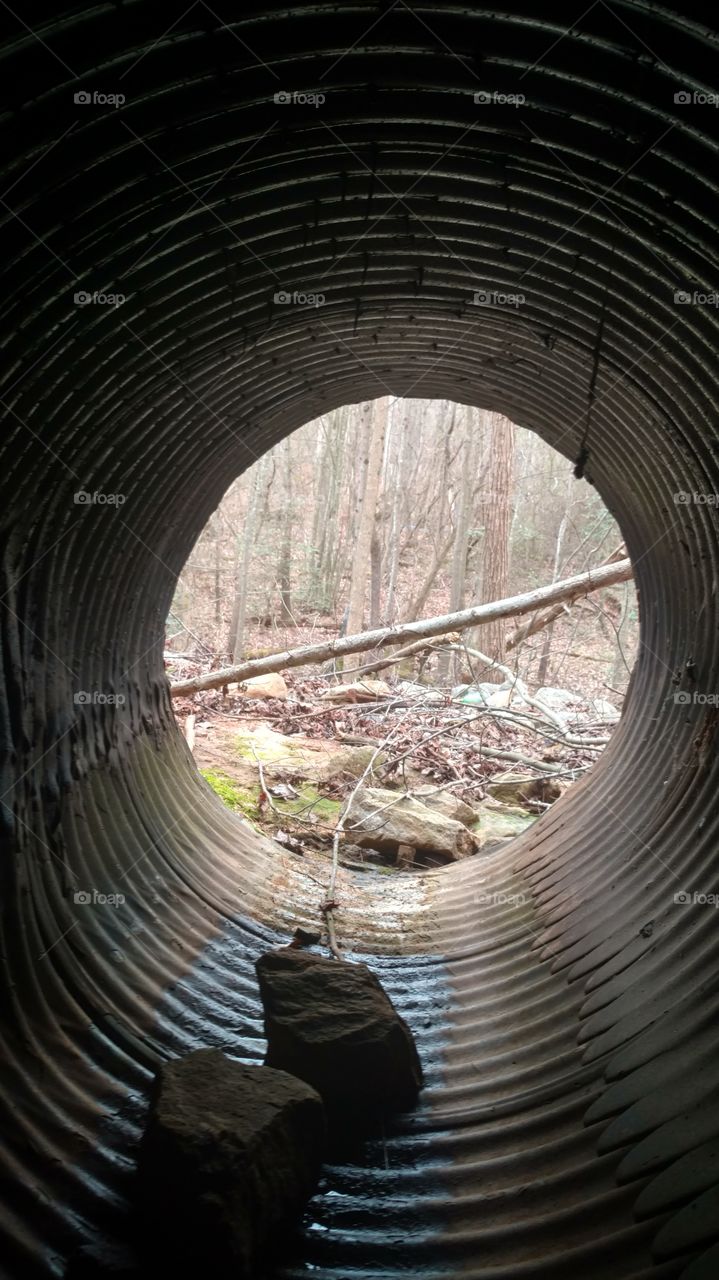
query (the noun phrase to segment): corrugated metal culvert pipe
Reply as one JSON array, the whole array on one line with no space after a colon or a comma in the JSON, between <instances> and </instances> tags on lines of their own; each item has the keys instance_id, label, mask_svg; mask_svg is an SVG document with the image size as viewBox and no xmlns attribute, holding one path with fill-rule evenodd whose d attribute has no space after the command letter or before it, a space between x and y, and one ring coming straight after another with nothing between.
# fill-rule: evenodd
<instances>
[{"instance_id":1,"label":"corrugated metal culvert pipe","mask_svg":"<svg viewBox=\"0 0 719 1280\"><path fill-rule=\"evenodd\" d=\"M713 6L621 0L594 3L332 3L28 3L2 12L3 389L1 542L2 710L2 1272L10 1277L59 1275L81 1245L123 1236L135 1149L155 1059L207 1043L259 1061L264 1045L252 961L297 923L316 918L317 887L221 807L198 777L172 716L161 656L164 618L182 562L229 482L266 447L332 406L384 394L450 398L502 411L581 464L623 526L640 590L644 637L622 723L598 766L498 861L475 860L420 878L411 914L348 895L343 927L366 954L416 1031L429 1080L420 1111L356 1164L328 1168L294 1275L328 1279L473 1276L483 1280L714 1277L717 1273L719 1114L717 1003L717 538L718 40Z\"/></svg>"}]
</instances>

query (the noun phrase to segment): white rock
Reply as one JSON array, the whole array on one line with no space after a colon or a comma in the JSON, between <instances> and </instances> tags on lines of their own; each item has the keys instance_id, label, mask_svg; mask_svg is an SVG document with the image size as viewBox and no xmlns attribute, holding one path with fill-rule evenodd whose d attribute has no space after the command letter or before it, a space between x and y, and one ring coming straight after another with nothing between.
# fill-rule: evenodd
<instances>
[{"instance_id":1,"label":"white rock","mask_svg":"<svg viewBox=\"0 0 719 1280\"><path fill-rule=\"evenodd\" d=\"M451 692L451 696L454 700L460 698L469 691L471 685L465 684L461 684L452 688Z\"/></svg>"},{"instance_id":2,"label":"white rock","mask_svg":"<svg viewBox=\"0 0 719 1280\"><path fill-rule=\"evenodd\" d=\"M526 684L519 679L497 684L486 682L481 682L473 686L459 686L453 691L452 696L463 700L467 705L484 705L494 708L519 707L525 704L524 699L528 692Z\"/></svg>"},{"instance_id":3,"label":"white rock","mask_svg":"<svg viewBox=\"0 0 719 1280\"><path fill-rule=\"evenodd\" d=\"M590 700L590 706L598 718L608 723L615 723L619 721L621 713L607 700L600 698Z\"/></svg>"},{"instance_id":4,"label":"white rock","mask_svg":"<svg viewBox=\"0 0 719 1280\"><path fill-rule=\"evenodd\" d=\"M549 708L556 711L563 711L582 702L582 698L568 690L559 688L549 687L544 687L537 690L535 697Z\"/></svg>"},{"instance_id":5,"label":"white rock","mask_svg":"<svg viewBox=\"0 0 719 1280\"><path fill-rule=\"evenodd\" d=\"M439 690L427 685L423 685L416 682L408 681L399 681L395 689L395 693L407 698L416 699L427 704L442 703L446 701L446 696Z\"/></svg>"}]
</instances>

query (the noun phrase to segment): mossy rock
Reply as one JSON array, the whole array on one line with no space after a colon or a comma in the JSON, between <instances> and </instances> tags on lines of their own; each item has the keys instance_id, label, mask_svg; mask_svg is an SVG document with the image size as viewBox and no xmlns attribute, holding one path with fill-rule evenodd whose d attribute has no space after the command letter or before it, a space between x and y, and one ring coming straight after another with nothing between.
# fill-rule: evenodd
<instances>
[{"instance_id":1,"label":"mossy rock","mask_svg":"<svg viewBox=\"0 0 719 1280\"><path fill-rule=\"evenodd\" d=\"M472 829L480 844L480 848L491 842L514 838L521 834L536 821L537 816L515 806L500 807L496 803L491 805L480 804L479 809L479 819Z\"/></svg>"},{"instance_id":2,"label":"mossy rock","mask_svg":"<svg viewBox=\"0 0 719 1280\"><path fill-rule=\"evenodd\" d=\"M268 833L281 824L281 814L288 819L295 818L311 822L314 817L318 825L334 828L341 812L342 805L340 801L324 797L312 784L305 784L299 788L298 795L291 799L273 797L273 807L265 806L261 814L259 807L260 786L247 787L240 785L226 774L216 769L201 769L200 773L218 797L229 809L242 815L258 830L263 829Z\"/></svg>"},{"instance_id":3,"label":"mossy rock","mask_svg":"<svg viewBox=\"0 0 719 1280\"><path fill-rule=\"evenodd\" d=\"M324 797L311 784L306 784L299 789L299 795L295 798L290 800L277 798L272 800L276 809L290 817L302 818L311 820L314 815L323 825L335 826L340 814L342 806L340 802Z\"/></svg>"},{"instance_id":4,"label":"mossy rock","mask_svg":"<svg viewBox=\"0 0 719 1280\"><path fill-rule=\"evenodd\" d=\"M257 759L261 762L268 781L285 778L302 778L316 784L333 779L342 774L360 777L372 758L375 748L370 745L346 745L322 739L311 739L300 735L289 736L278 733L266 724L259 724L254 730L238 731L235 735L235 750L241 759L256 766ZM382 757L377 757L377 766L381 765Z\"/></svg>"}]
</instances>

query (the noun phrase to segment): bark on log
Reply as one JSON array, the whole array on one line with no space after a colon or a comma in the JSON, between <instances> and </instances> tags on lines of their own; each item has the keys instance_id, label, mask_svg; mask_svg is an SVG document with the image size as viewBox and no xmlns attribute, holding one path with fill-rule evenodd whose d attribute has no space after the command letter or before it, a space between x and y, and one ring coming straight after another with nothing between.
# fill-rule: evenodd
<instances>
[{"instance_id":1,"label":"bark on log","mask_svg":"<svg viewBox=\"0 0 719 1280\"><path fill-rule=\"evenodd\" d=\"M450 614L365 632L262 657L170 685L171 696L178 697L239 682L254 676L319 662L345 655L463 630L503 618L515 617L564 600L572 600L589 592L632 578L631 561L625 560L595 569L554 584L499 601L492 602Z\"/></svg>"}]
</instances>

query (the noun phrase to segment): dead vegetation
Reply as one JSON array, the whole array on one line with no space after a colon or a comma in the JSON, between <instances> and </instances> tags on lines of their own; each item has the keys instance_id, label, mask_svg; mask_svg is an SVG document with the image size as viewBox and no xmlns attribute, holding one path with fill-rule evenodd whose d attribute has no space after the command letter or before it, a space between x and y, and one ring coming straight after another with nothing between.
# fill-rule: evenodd
<instances>
[{"instance_id":1,"label":"dead vegetation","mask_svg":"<svg viewBox=\"0 0 719 1280\"><path fill-rule=\"evenodd\" d=\"M259 830L300 852L306 847L331 853L334 840L341 858L413 871L487 850L520 833L589 768L608 740L618 713L608 702L577 699L563 691L550 691L540 698L509 672L502 685L477 684L445 690L407 680L359 680L347 685L319 676L287 675L268 697L247 697L255 690L207 690L175 701L180 716L194 716L194 755L201 770L222 799ZM356 810L342 821L339 841L334 838L347 800L359 794ZM172 663L189 673L187 661ZM373 806L375 792L384 798Z\"/></svg>"}]
</instances>

